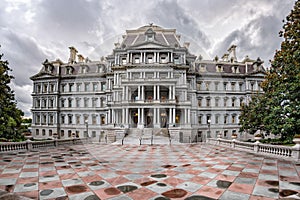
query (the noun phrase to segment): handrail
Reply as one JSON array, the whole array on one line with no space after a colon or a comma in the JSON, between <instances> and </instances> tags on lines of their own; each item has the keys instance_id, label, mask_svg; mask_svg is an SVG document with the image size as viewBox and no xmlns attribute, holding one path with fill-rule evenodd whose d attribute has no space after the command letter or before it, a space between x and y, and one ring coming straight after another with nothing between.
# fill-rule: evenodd
<instances>
[{"instance_id":1,"label":"handrail","mask_svg":"<svg viewBox=\"0 0 300 200\"><path fill-rule=\"evenodd\" d=\"M252 143L235 140L235 139L231 140L220 138L209 138L208 137L207 142L214 145L218 145L227 147L244 151L251 152L258 154L271 156L274 157L279 157L285 159L287 159L300 160L300 147L298 143L294 146L287 146L277 145L263 144L259 142Z\"/></svg>"},{"instance_id":2,"label":"handrail","mask_svg":"<svg viewBox=\"0 0 300 200\"><path fill-rule=\"evenodd\" d=\"M22 151L26 150L29 151L35 149L44 148L48 148L60 146L65 145L79 144L86 143L88 140L88 138L73 138L69 139L61 139L53 140L37 141L33 141L29 140L22 142L0 142L0 152L18 151Z\"/></svg>"}]
</instances>

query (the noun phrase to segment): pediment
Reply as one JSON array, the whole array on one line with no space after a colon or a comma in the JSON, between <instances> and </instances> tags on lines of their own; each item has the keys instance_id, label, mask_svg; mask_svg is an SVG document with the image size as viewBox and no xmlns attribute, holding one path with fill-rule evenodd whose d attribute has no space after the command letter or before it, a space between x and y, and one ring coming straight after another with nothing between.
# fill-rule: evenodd
<instances>
[{"instance_id":1,"label":"pediment","mask_svg":"<svg viewBox=\"0 0 300 200\"><path fill-rule=\"evenodd\" d=\"M131 46L132 48L139 49L144 49L159 48L168 48L170 47L156 42L151 42L147 41L147 42L140 43L136 45Z\"/></svg>"},{"instance_id":2,"label":"pediment","mask_svg":"<svg viewBox=\"0 0 300 200\"><path fill-rule=\"evenodd\" d=\"M51 74L52 73L41 71L43 72L40 72L37 74L31 77L31 79L35 79L50 78L55 78L55 75Z\"/></svg>"},{"instance_id":3,"label":"pediment","mask_svg":"<svg viewBox=\"0 0 300 200\"><path fill-rule=\"evenodd\" d=\"M252 75L250 76L261 77L265 77L266 76L266 72L264 71L257 71L249 73Z\"/></svg>"}]
</instances>

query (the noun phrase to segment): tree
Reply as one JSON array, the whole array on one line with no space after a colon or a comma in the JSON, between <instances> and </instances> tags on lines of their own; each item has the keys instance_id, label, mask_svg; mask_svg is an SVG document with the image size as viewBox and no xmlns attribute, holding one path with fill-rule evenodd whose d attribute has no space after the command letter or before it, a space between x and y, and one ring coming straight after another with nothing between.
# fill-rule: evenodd
<instances>
[{"instance_id":1,"label":"tree","mask_svg":"<svg viewBox=\"0 0 300 200\"><path fill-rule=\"evenodd\" d=\"M252 126L256 127L262 127L266 131L276 135L280 135L282 139L291 139L295 134L300 133L300 104L299 100L300 94L300 21L300 0L296 1L293 9L284 22L283 29L278 35L283 38L283 42L281 44L281 49L276 51L270 69L267 73L265 81L261 85L264 92L263 97L259 97L260 100L257 101L258 106L253 106L252 103L242 109L242 113L257 112L256 108L258 107L263 108L264 113L261 119L259 119L260 122L248 120L248 123L252 123ZM243 124L241 129L245 129L250 128L245 125L245 121L241 117ZM255 102L258 99L254 99Z\"/></svg>"},{"instance_id":2,"label":"tree","mask_svg":"<svg viewBox=\"0 0 300 200\"><path fill-rule=\"evenodd\" d=\"M17 130L21 125L21 124L23 113L22 111L18 109L16 103L14 95L14 91L12 90L11 89L9 85L14 77L8 73L13 70L9 69L9 64L7 60L2 60L3 54L0 54L0 138L4 138L10 140L17 140L23 137L22 136L21 134L17 132Z\"/></svg>"}]
</instances>

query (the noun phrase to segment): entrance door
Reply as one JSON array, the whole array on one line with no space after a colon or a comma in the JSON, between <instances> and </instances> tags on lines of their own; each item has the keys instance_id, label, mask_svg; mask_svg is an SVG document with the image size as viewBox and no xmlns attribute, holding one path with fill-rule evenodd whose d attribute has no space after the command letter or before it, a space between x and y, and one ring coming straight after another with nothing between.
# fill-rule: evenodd
<instances>
[{"instance_id":1,"label":"entrance door","mask_svg":"<svg viewBox=\"0 0 300 200\"><path fill-rule=\"evenodd\" d=\"M162 113L161 114L161 128L166 128L167 126L167 114L168 113L164 112Z\"/></svg>"}]
</instances>

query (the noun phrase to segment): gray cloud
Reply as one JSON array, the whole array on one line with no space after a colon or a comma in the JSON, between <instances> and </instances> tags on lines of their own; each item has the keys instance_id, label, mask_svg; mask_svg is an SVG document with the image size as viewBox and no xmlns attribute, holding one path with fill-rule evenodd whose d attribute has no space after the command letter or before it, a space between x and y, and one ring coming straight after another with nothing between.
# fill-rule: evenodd
<instances>
[{"instance_id":1,"label":"gray cloud","mask_svg":"<svg viewBox=\"0 0 300 200\"><path fill-rule=\"evenodd\" d=\"M281 40L277 35L282 26L282 21L292 8L294 1L271 0L205 0L201 1L193 0L186 1L182 0L157 0L153 1L141 0L100 0L65 0L15 1L11 1L0 1L0 26L1 50L5 55L5 59L9 60L13 73L16 78L12 86L15 91L19 107L25 111L26 115L30 115L32 82L29 78L40 70L42 62L47 58L51 60L59 58L63 61L67 61L69 54L68 46L75 46L81 54L95 60L112 52L113 43L121 39L126 29L133 29L152 22L165 28L175 28L182 36L182 41L191 41L191 53L206 55L211 58L217 55L221 56L233 42L238 45L238 55L240 59L247 55L253 58L261 57L267 63L273 56L275 49L279 49Z\"/></svg>"}]
</instances>

